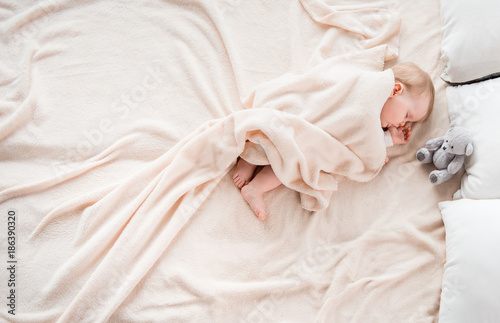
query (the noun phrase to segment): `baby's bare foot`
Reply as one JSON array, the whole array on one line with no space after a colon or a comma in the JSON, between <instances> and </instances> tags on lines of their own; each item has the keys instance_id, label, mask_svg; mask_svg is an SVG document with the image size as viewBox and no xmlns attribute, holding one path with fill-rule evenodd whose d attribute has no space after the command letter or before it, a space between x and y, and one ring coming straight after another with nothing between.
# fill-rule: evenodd
<instances>
[{"instance_id":1,"label":"baby's bare foot","mask_svg":"<svg viewBox=\"0 0 500 323\"><path fill-rule=\"evenodd\" d=\"M233 181L237 187L241 188L249 183L253 176L256 166L251 164L247 162L243 159L239 157L236 169L233 176Z\"/></svg>"},{"instance_id":2,"label":"baby's bare foot","mask_svg":"<svg viewBox=\"0 0 500 323\"><path fill-rule=\"evenodd\" d=\"M242 195L253 211L260 220L264 220L266 216L265 210L265 206L263 198L263 194L256 188L251 184L244 186L241 190Z\"/></svg>"}]
</instances>

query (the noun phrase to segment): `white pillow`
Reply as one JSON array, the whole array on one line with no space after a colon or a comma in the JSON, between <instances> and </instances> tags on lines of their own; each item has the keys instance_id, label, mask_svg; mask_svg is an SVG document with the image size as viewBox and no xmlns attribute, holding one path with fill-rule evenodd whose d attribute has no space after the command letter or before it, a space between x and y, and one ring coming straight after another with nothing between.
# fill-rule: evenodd
<instances>
[{"instance_id":1,"label":"white pillow","mask_svg":"<svg viewBox=\"0 0 500 323\"><path fill-rule=\"evenodd\" d=\"M499 322L500 314L500 200L464 200L448 201L439 203L446 231L446 262L444 270L439 316L439 323L482 322Z\"/></svg>"},{"instance_id":2,"label":"white pillow","mask_svg":"<svg viewBox=\"0 0 500 323\"><path fill-rule=\"evenodd\" d=\"M482 78L495 73L500 73L500 29L499 25L500 1L494 0L440 0L442 30L441 59L444 66L444 72L440 77L445 81L453 83L463 83Z\"/></svg>"},{"instance_id":3,"label":"white pillow","mask_svg":"<svg viewBox=\"0 0 500 323\"><path fill-rule=\"evenodd\" d=\"M448 108L451 121L455 121L469 130L472 136L473 152L471 156L466 157L465 166L466 172L462 178L461 189L462 197L479 199L488 198L500 198L500 78L477 83L447 88Z\"/></svg>"}]
</instances>

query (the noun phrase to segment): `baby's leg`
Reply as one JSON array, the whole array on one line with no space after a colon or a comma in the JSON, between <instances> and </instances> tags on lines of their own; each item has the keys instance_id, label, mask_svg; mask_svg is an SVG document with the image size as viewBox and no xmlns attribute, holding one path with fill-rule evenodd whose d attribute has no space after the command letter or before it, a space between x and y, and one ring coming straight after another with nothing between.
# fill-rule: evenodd
<instances>
[{"instance_id":1,"label":"baby's leg","mask_svg":"<svg viewBox=\"0 0 500 323\"><path fill-rule=\"evenodd\" d=\"M252 210L260 220L264 220L266 216L264 202L263 197L263 193L271 190L281 185L281 183L272 170L271 166L267 165L259 172L249 184L244 186L241 191L243 197L247 202L250 206Z\"/></svg>"},{"instance_id":2,"label":"baby's leg","mask_svg":"<svg viewBox=\"0 0 500 323\"><path fill-rule=\"evenodd\" d=\"M237 187L241 188L245 185L248 184L252 177L256 168L256 165L251 164L247 162L244 159L240 158L238 160L236 169L233 176L233 181Z\"/></svg>"}]
</instances>

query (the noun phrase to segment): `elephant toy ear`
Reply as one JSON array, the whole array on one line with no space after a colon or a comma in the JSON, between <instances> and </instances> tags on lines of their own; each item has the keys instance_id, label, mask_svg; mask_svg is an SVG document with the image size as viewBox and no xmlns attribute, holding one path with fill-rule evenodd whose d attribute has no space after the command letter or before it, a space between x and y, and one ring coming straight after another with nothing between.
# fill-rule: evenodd
<instances>
[{"instance_id":1,"label":"elephant toy ear","mask_svg":"<svg viewBox=\"0 0 500 323\"><path fill-rule=\"evenodd\" d=\"M466 156L470 156L473 152L473 147L471 143L469 143L468 145L467 143L466 150Z\"/></svg>"}]
</instances>

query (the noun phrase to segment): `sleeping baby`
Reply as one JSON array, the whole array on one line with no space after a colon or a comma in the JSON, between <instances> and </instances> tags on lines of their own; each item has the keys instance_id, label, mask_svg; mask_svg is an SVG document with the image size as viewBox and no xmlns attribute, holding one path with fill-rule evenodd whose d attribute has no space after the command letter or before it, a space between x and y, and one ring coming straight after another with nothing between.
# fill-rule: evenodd
<instances>
[{"instance_id":1,"label":"sleeping baby","mask_svg":"<svg viewBox=\"0 0 500 323\"><path fill-rule=\"evenodd\" d=\"M435 90L430 76L413 63L400 63L392 68L394 74L395 84L389 97L381 109L380 118L381 127L384 133L386 147L395 144L405 144L410 140L411 128L407 123L417 122L426 119L431 113L433 106ZM265 165L259 173L254 176L256 166L239 157L233 177L234 184L241 189L241 194L250 206L252 210L260 220L264 220L266 216L263 194L281 185L280 181L274 173L270 165Z\"/></svg>"}]
</instances>

